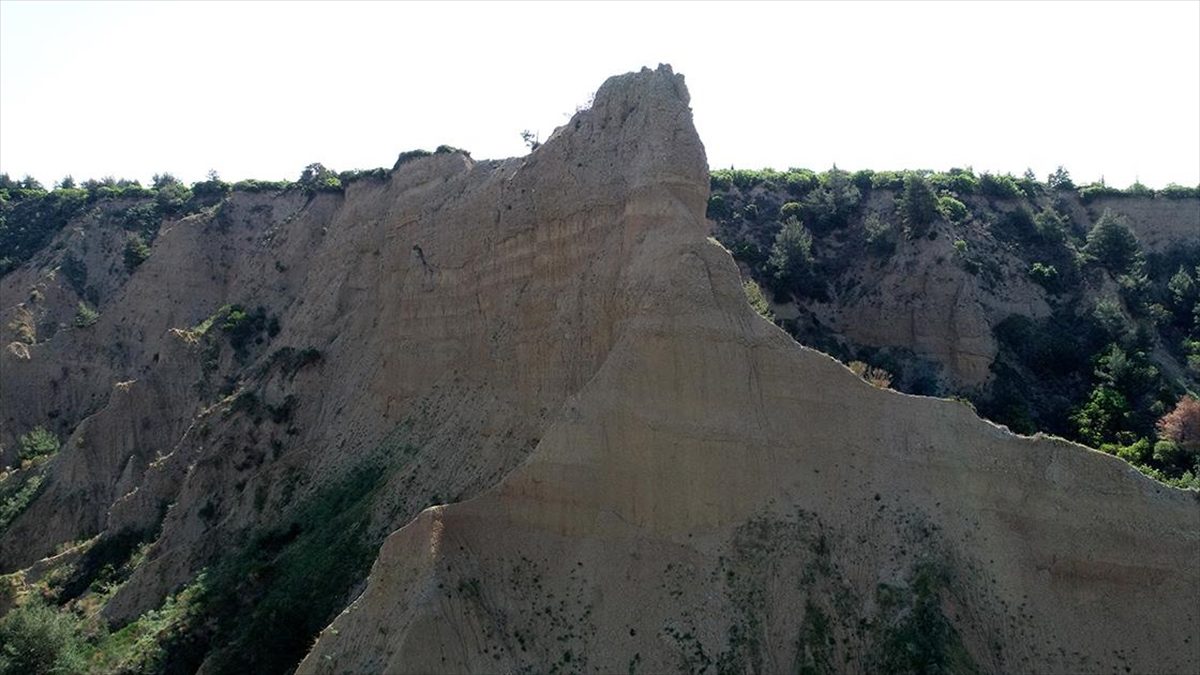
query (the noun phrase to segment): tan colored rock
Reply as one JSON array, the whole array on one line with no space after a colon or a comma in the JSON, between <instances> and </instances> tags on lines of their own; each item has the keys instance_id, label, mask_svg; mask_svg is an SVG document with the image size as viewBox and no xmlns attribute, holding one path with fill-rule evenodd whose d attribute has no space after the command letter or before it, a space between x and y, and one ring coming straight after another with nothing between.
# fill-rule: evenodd
<instances>
[{"instance_id":1,"label":"tan colored rock","mask_svg":"<svg viewBox=\"0 0 1200 675\"><path fill-rule=\"evenodd\" d=\"M1116 459L1060 440L1021 438L980 420L958 403L908 396L871 387L826 356L801 348L747 307L732 258L706 236L702 199L679 199L704 188L635 178L644 185L606 226L635 241L612 293L623 299L609 350L593 378L559 410L537 448L523 465L479 498L427 510L385 543L364 593L322 634L300 672L624 672L824 670L881 672L907 663L895 636L907 629L936 642L929 656L960 670L968 662L984 672L1190 672L1200 667L1200 503L1194 493L1165 488ZM661 71L612 79L597 95L598 108L611 88L644 89L643 97L679 110L673 139L694 139L684 97L666 101L646 84L664 77Z\"/></svg>"},{"instance_id":2,"label":"tan colored rock","mask_svg":"<svg viewBox=\"0 0 1200 675\"><path fill-rule=\"evenodd\" d=\"M148 259L132 274L106 267L124 234L98 214L89 215L28 264L0 280L0 327L11 325L18 302L40 288L28 358L0 351L0 445L42 423L66 439L36 500L0 536L0 572L36 566L66 543L141 531L154 537L145 560L102 609L117 624L133 619L262 531L288 527L303 501L366 465L380 472L364 536L384 543L362 596L323 634L301 669L340 672L795 670L889 670L901 628L931 631L938 655L956 664L968 656L983 672L1196 669L1199 511L1193 494L1158 486L1113 458L1059 441L1015 438L956 404L875 390L823 355L801 348L749 310L730 256L706 236L707 168L681 77L664 67L611 79L573 120L527 158L478 162L454 152L408 162L384 179L355 182L342 194L233 194L216 208L165 224ZM974 298L966 289L962 315L944 321L925 341L969 374L979 370ZM70 325L79 296L58 274L63 250L79 253L96 272L99 321L86 329ZM279 317L279 333L258 335L238 353L213 317L231 303ZM897 317L925 281L896 278ZM906 330L920 336L936 309L914 308ZM289 371L286 357L307 348L320 359ZM290 396L294 407L279 423L265 410Z\"/></svg>"}]
</instances>

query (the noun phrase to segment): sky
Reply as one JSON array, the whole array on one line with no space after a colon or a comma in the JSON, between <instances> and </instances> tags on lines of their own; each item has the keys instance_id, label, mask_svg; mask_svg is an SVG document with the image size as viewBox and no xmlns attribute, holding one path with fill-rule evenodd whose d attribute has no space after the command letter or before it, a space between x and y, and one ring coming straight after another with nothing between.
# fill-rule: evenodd
<instances>
[{"instance_id":1,"label":"sky","mask_svg":"<svg viewBox=\"0 0 1200 675\"><path fill-rule=\"evenodd\" d=\"M947 169L954 167L1045 176L1061 163L1079 184L1103 178L1113 186L1200 184L1200 2L806 3L350 3L67 3L2 0L0 4L0 171L53 183L68 173L79 180L110 175L146 181L164 171L191 183L215 169L224 180L294 178L313 161L337 170L391 166L400 151L448 144L469 150L478 159L525 154L520 132L527 128L546 138L611 75L668 62L687 79L696 124L713 168Z\"/></svg>"}]
</instances>

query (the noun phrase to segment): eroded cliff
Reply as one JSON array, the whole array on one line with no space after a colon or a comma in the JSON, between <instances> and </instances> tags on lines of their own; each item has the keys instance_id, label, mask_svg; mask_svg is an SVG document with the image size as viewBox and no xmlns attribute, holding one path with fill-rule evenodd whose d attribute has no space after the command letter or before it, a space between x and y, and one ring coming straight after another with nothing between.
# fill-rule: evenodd
<instances>
[{"instance_id":1,"label":"eroded cliff","mask_svg":"<svg viewBox=\"0 0 1200 675\"><path fill-rule=\"evenodd\" d=\"M963 404L874 389L825 355L802 347L748 307L732 257L707 234L708 173L682 77L662 67L612 78L597 91L594 102L526 158L484 163L452 151L405 163L383 178L355 182L342 194L234 194L201 213L167 224L137 272L96 274L98 318L90 325L51 330L0 355L4 443L40 424L69 433L61 452L37 467L37 494L0 535L0 563L34 585L51 569L63 570L58 600L93 598L108 623L158 634L159 649L129 666L278 671L300 664L304 672L442 672L901 671L936 666L955 672L1185 672L1200 666L1200 504L1193 493L1156 484L1114 458L1063 441L1020 437L980 420ZM5 324L56 327L69 320L78 296L62 276L64 250L88 261L109 228L99 212L91 225L62 233L54 245L1 281ZM182 604L191 607L164 630L153 624ZM311 638L351 601L311 648Z\"/></svg>"}]
</instances>

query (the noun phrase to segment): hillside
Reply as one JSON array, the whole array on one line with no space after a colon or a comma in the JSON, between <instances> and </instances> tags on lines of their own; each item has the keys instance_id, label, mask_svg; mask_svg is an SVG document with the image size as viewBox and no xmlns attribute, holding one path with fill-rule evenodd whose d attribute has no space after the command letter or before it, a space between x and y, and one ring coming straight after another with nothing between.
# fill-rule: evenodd
<instances>
[{"instance_id":1,"label":"hillside","mask_svg":"<svg viewBox=\"0 0 1200 675\"><path fill-rule=\"evenodd\" d=\"M956 169L946 173L813 172L799 169L787 171L715 171L708 211L718 239L731 250L746 273L770 296L770 312L797 340L867 368L905 392L968 399L985 416L1021 433L1048 432L1120 454L1158 479L1200 488L1200 453L1163 444L1154 424L1200 387L1200 190L1174 187L1156 193L1138 185L1125 192L1098 185L1075 188L1064 171L1045 183Z\"/></svg>"},{"instance_id":2,"label":"hillside","mask_svg":"<svg viewBox=\"0 0 1200 675\"><path fill-rule=\"evenodd\" d=\"M315 165L295 184L107 185L85 186L50 220L29 215L0 284L1 459L0 573L0 634L47 651L46 661L99 671L208 672L563 672L876 672L1187 672L1200 666L1200 499L1142 475L1122 460L1064 440L1018 436L980 419L961 402L902 394L870 385L824 354L800 345L750 307L733 255L710 236L710 176L682 77L664 67L610 78L571 121L525 158L480 162L453 148L401 156L393 170L339 175ZM950 392L979 368L968 360L935 381ZM715 233L744 261L723 219Z\"/></svg>"}]
</instances>

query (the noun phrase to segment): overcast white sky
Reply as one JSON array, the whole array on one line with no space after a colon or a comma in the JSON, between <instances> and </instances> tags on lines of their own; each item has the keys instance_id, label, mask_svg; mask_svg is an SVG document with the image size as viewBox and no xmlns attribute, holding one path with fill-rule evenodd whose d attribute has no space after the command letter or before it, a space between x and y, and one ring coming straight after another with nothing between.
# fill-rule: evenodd
<instances>
[{"instance_id":1,"label":"overcast white sky","mask_svg":"<svg viewBox=\"0 0 1200 675\"><path fill-rule=\"evenodd\" d=\"M1138 179L1151 186L1200 183L1200 2L1148 3L776 3L554 4L65 3L0 1L0 171L37 177L48 185L69 172L79 179L109 175L146 180L164 170L192 182L214 168L227 180L295 178L306 164L319 161L337 170L391 166L399 151L445 143L469 149L477 159L523 154L519 132L528 127L546 137L610 75L666 61L687 77L697 124L713 167L945 169L955 166L1019 173L1031 166L1041 178L1061 162L1079 183L1102 177L1121 188Z\"/></svg>"}]
</instances>

